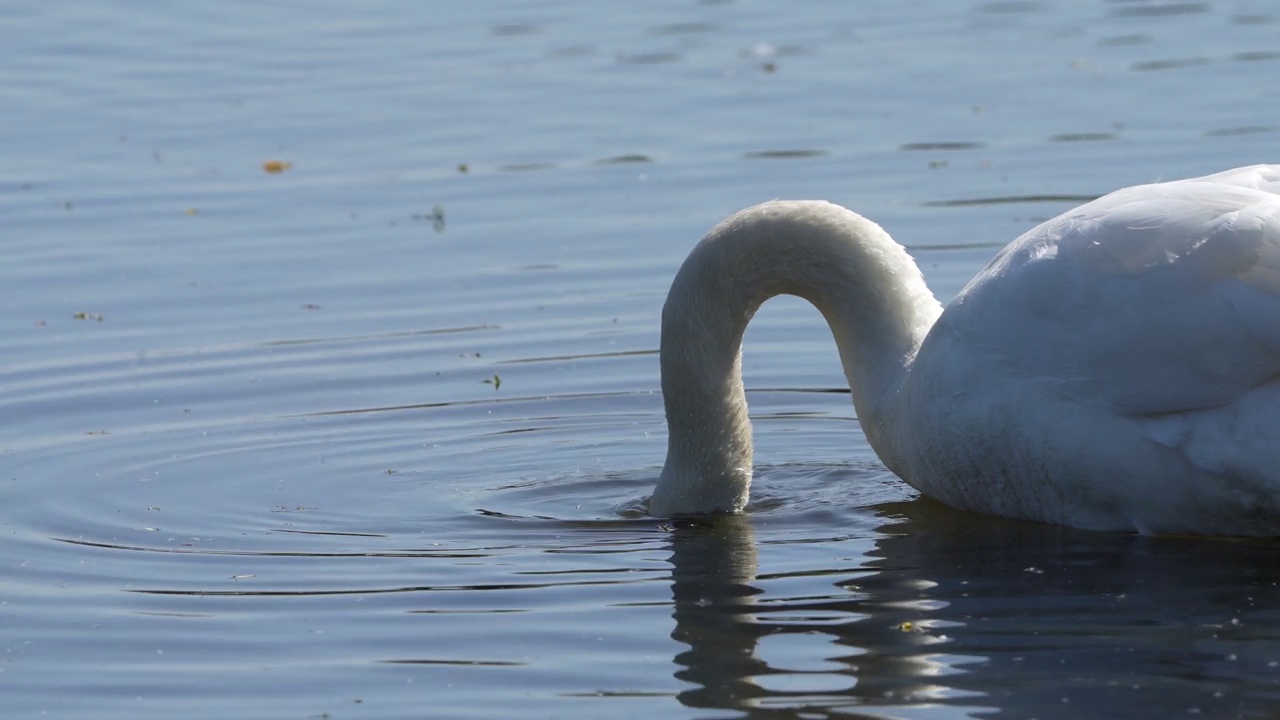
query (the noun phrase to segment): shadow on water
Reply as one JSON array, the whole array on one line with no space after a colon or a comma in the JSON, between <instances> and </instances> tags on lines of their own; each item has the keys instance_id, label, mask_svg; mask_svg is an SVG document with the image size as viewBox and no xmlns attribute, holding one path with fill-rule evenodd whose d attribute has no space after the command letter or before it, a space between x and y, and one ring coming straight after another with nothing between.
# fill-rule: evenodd
<instances>
[{"instance_id":1,"label":"shadow on water","mask_svg":"<svg viewBox=\"0 0 1280 720\"><path fill-rule=\"evenodd\" d=\"M859 573L836 582L838 593L769 603L757 567L757 543L751 515L678 526L670 538L675 626L671 636L688 647L675 657L677 678L692 685L677 697L687 707L749 712L752 717L947 717L964 716L1035 717L1276 717L1280 707L1280 591L1277 587L1277 542L1142 537L1095 533L969 515L924 499L874 507L887 521ZM761 646L788 634L812 648L820 635L828 639L821 667L788 668L764 655Z\"/></svg>"}]
</instances>

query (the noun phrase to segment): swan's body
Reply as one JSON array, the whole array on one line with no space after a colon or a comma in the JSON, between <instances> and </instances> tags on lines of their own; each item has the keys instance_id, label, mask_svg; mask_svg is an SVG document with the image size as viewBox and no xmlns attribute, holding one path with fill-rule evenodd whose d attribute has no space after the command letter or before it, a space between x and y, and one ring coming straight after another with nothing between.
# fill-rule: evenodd
<instances>
[{"instance_id":1,"label":"swan's body","mask_svg":"<svg viewBox=\"0 0 1280 720\"><path fill-rule=\"evenodd\" d=\"M740 511L748 500L753 446L740 373L740 344L747 323L763 301L777 294L801 295L821 311L833 331L859 420L873 448L887 467L921 492L958 508L1095 529L1230 535L1280 535L1280 166L1264 164L1201 178L1121 189L1038 226L1008 245L943 311L910 256L877 225L843 208L823 202L770 202L742 211L715 227L692 252L676 276L664 308L661 350L662 383L670 434L667 459L649 507L654 515Z\"/></svg>"}]
</instances>

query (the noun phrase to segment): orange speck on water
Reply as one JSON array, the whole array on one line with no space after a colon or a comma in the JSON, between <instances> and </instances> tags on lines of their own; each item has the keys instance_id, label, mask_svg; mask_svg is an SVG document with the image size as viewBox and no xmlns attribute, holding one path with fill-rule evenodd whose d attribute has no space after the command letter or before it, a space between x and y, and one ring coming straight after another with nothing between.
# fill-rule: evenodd
<instances>
[{"instance_id":1,"label":"orange speck on water","mask_svg":"<svg viewBox=\"0 0 1280 720\"><path fill-rule=\"evenodd\" d=\"M293 166L292 162L277 160L267 160L262 166L265 172L274 174L283 172L292 168Z\"/></svg>"}]
</instances>

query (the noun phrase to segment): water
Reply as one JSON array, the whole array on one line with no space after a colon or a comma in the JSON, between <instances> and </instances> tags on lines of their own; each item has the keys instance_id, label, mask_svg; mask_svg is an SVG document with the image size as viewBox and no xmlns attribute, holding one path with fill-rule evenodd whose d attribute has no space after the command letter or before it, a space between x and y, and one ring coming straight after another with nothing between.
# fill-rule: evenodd
<instances>
[{"instance_id":1,"label":"water","mask_svg":"<svg viewBox=\"0 0 1280 720\"><path fill-rule=\"evenodd\" d=\"M912 248L940 297L949 298L1004 243L1037 221L1117 186L1279 159L1278 16L1267 2L781 4L743 1L610 5L588 2L414 3L10 4L0 11L4 82L0 222L6 260L0 273L0 685L7 717L125 718L678 717L1273 717L1280 709L1280 604L1274 543L1097 535L966 515L918 498L875 460L854 420L832 343L817 313L797 300L771 301L748 331L745 375L756 428L759 481L749 516L671 527L640 514L666 448L656 358L658 313L671 275L696 238L732 210L772 197L824 197L866 212Z\"/></svg>"}]
</instances>

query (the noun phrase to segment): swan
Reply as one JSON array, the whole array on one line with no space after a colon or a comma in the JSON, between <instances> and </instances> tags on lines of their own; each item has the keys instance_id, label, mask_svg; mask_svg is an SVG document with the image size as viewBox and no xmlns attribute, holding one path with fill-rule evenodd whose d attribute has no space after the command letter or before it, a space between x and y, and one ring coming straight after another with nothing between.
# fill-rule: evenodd
<instances>
[{"instance_id":1,"label":"swan","mask_svg":"<svg viewBox=\"0 0 1280 720\"><path fill-rule=\"evenodd\" d=\"M741 512L749 499L753 446L741 373L740 349L745 327L763 301L780 294L798 295L816 306L831 327L861 428L883 465L921 493L962 510L1097 530L1208 535L1280 535L1280 165L1254 165L1203 177L1123 188L1044 222L1005 246L944 310L906 250L875 223L841 206L819 201L771 201L743 210L718 224L696 245L676 274L662 312L660 358L662 391L669 433L666 459L648 507L652 516Z\"/></svg>"}]
</instances>

